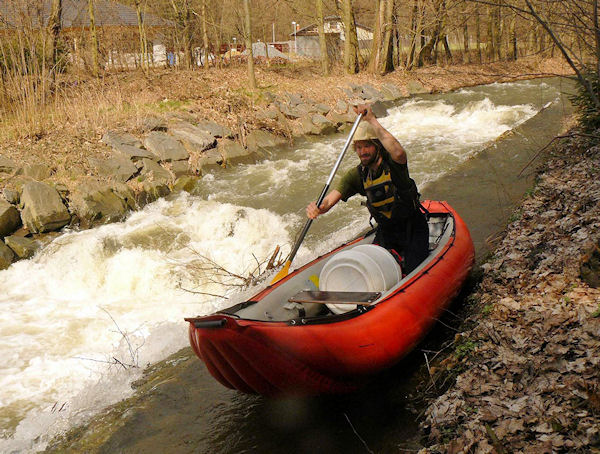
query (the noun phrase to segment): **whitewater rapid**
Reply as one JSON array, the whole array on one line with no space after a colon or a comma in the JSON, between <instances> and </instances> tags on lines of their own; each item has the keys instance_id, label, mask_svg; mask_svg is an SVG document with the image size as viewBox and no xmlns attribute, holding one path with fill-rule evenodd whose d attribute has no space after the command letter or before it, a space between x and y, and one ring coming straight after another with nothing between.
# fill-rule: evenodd
<instances>
[{"instance_id":1,"label":"whitewater rapid","mask_svg":"<svg viewBox=\"0 0 600 454\"><path fill-rule=\"evenodd\" d=\"M304 220L303 207L317 196L345 139L341 137L302 145L256 163L237 166L227 171L215 170L203 176L199 193L193 196L186 193L158 201L129 216L125 221L85 231L67 231L30 260L20 261L0 273L0 353L4 359L0 375L0 452L41 450L51 436L84 420L105 406L131 394L130 382L140 376L144 367L187 345L187 327L183 317L209 313L243 300L247 296L235 287L239 282L231 275L247 275L270 256L276 244L288 250ZM534 86L529 82L523 82L458 91L451 96L452 102L439 98L414 99L394 108L381 121L408 150L410 173L420 187L431 183L505 133L535 115L548 99L534 96L520 104L502 104L506 91L511 89L527 93ZM368 217L357 199L335 208L318 222L300 252L296 263L302 263L366 228ZM209 262L227 270L227 274L207 280L198 270L198 263ZM357 164L350 151L340 172Z\"/></svg>"}]
</instances>

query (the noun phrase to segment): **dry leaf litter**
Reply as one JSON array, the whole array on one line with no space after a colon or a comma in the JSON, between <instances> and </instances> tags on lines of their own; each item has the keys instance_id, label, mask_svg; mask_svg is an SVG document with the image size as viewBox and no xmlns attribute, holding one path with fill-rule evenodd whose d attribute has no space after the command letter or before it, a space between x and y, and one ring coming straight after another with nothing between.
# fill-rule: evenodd
<instances>
[{"instance_id":1,"label":"dry leaf litter","mask_svg":"<svg viewBox=\"0 0 600 454\"><path fill-rule=\"evenodd\" d=\"M471 351L460 360L446 360L442 366L461 371L453 386L429 405L422 426L428 436L429 448L422 449L420 453L552 453L557 452L580 453L600 452L600 320L599 316L600 289L590 287L580 277L582 266L593 250L597 256L600 237L600 148L579 136L562 145L560 157L554 157L545 167L534 192L521 206L519 219L508 226L505 237L490 260L483 265L484 277L475 295L481 310L469 321L475 327L457 337L457 342L471 347Z\"/></svg>"}]
</instances>

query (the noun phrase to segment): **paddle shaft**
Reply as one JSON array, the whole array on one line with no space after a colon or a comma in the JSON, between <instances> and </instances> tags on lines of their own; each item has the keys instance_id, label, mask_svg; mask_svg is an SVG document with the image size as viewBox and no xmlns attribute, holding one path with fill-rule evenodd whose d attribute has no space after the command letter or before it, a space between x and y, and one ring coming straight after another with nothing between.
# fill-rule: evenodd
<instances>
[{"instance_id":1,"label":"paddle shaft","mask_svg":"<svg viewBox=\"0 0 600 454\"><path fill-rule=\"evenodd\" d=\"M335 175L351 142L354 135L363 115L361 112L355 121L343 148L334 166L322 191L316 203L317 207L320 207L329 189ZM295 256L301 244L313 221L314 220L309 218L305 224L288 258L287 263L291 263Z\"/></svg>"}]
</instances>

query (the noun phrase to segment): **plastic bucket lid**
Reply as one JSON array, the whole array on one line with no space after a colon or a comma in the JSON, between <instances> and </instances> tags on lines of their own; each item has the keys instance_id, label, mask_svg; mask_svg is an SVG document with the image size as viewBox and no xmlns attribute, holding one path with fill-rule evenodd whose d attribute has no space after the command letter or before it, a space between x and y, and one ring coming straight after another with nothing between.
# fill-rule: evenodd
<instances>
[{"instance_id":1,"label":"plastic bucket lid","mask_svg":"<svg viewBox=\"0 0 600 454\"><path fill-rule=\"evenodd\" d=\"M367 255L374 260L377 264L384 277L384 288L376 291L384 291L389 289L395 285L400 281L402 275L400 266L390 252L386 249L380 246L372 244L363 244L351 249L354 251L359 251Z\"/></svg>"},{"instance_id":2,"label":"plastic bucket lid","mask_svg":"<svg viewBox=\"0 0 600 454\"><path fill-rule=\"evenodd\" d=\"M400 267L392 255L385 249L376 245L360 245L351 249L342 251L330 258L321 271L319 281L321 290L330 291L382 292L389 289L399 282L401 275ZM340 304L327 304L328 308L335 314L341 314L356 309L356 305Z\"/></svg>"}]
</instances>

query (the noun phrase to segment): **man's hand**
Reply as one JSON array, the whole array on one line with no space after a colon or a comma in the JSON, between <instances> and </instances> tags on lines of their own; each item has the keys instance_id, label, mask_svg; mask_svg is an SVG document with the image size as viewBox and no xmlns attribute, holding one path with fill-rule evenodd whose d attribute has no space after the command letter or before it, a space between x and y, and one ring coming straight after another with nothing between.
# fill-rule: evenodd
<instances>
[{"instance_id":1,"label":"man's hand","mask_svg":"<svg viewBox=\"0 0 600 454\"><path fill-rule=\"evenodd\" d=\"M373 112L370 104L358 104L360 105L353 106L353 109L357 115L362 113L363 117L361 121L363 120L369 122L374 119L376 119L376 117Z\"/></svg>"},{"instance_id":2,"label":"man's hand","mask_svg":"<svg viewBox=\"0 0 600 454\"><path fill-rule=\"evenodd\" d=\"M306 213L308 218L315 220L322 212L317 206L315 202L311 202L306 208Z\"/></svg>"}]
</instances>

